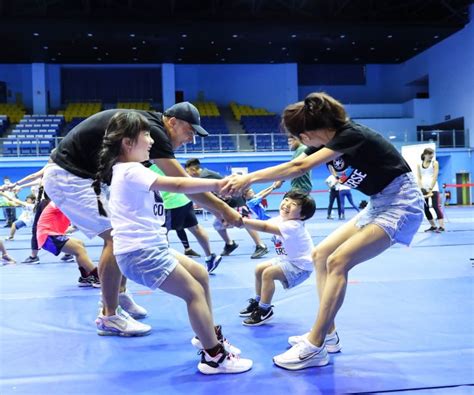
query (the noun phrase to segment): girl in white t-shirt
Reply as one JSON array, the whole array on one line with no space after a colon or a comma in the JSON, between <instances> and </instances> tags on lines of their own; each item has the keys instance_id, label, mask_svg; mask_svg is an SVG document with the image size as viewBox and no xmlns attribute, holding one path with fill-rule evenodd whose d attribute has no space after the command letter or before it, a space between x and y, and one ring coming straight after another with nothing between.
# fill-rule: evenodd
<instances>
[{"instance_id":1,"label":"girl in white t-shirt","mask_svg":"<svg viewBox=\"0 0 474 395\"><path fill-rule=\"evenodd\" d=\"M103 216L107 214L100 200L100 181L110 184L110 198L108 204L108 211L113 229L114 254L121 271L127 278L153 289L159 288L164 291L182 298L187 304L189 320L197 337L192 339L192 344L201 349L201 361L198 365L198 370L205 374L245 372L252 367L252 360L237 358L233 354L240 354L240 350L232 346L223 338L220 326L214 327L207 271L204 267L187 257L169 249L163 226L165 219L165 210L159 190L181 193L197 193L209 191L219 191L224 181L197 179L189 177L167 177L158 175L140 163L149 160L149 152L154 142L150 135L148 121L137 112L117 112L111 119L107 127L101 150L98 176L92 185L98 195L99 211ZM99 331L102 325L107 328L107 317L100 314L97 320Z\"/></svg>"},{"instance_id":2,"label":"girl in white t-shirt","mask_svg":"<svg viewBox=\"0 0 474 395\"><path fill-rule=\"evenodd\" d=\"M312 274L313 266L311 253L314 246L310 235L303 222L312 217L316 208L315 202L309 195L296 191L291 191L285 194L279 208L279 216L266 220L255 220L244 218L243 223L246 228L274 234L272 240L274 244L277 257L256 266L255 273L255 282L256 296L249 300L249 305L238 314L242 317L248 317L242 323L246 326L259 326L270 320L274 316L271 302L275 289L275 280L279 280L285 289L292 288L306 280Z\"/></svg>"},{"instance_id":3,"label":"girl in white t-shirt","mask_svg":"<svg viewBox=\"0 0 474 395\"><path fill-rule=\"evenodd\" d=\"M0 192L0 196L1 195L5 198L18 206L22 206L23 210L19 217L16 221L12 223L10 230L10 235L6 240L12 241L17 230L26 227L31 227L33 220L33 213L35 198L35 196L31 194L27 196L25 201L22 201L16 198L10 196L3 192Z\"/></svg>"}]
</instances>

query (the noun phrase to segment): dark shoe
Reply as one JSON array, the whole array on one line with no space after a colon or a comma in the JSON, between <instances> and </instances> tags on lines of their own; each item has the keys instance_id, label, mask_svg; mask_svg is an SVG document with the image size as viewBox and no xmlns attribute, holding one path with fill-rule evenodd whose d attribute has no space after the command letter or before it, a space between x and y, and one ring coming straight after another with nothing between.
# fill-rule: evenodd
<instances>
[{"instance_id":1,"label":"dark shoe","mask_svg":"<svg viewBox=\"0 0 474 395\"><path fill-rule=\"evenodd\" d=\"M228 244L226 243L223 250L220 255L223 256L229 256L233 251L239 247L239 246L234 240L232 244Z\"/></svg>"},{"instance_id":2,"label":"dark shoe","mask_svg":"<svg viewBox=\"0 0 474 395\"><path fill-rule=\"evenodd\" d=\"M71 262L75 260L74 256L71 254L65 254L59 259L62 261L67 262Z\"/></svg>"},{"instance_id":3,"label":"dark shoe","mask_svg":"<svg viewBox=\"0 0 474 395\"><path fill-rule=\"evenodd\" d=\"M440 232L444 232L445 230L445 228L443 227L438 227L437 231Z\"/></svg>"},{"instance_id":4,"label":"dark shoe","mask_svg":"<svg viewBox=\"0 0 474 395\"><path fill-rule=\"evenodd\" d=\"M33 257L29 256L29 257L25 259L22 263L27 264L37 264L41 263L38 261L40 261L39 257Z\"/></svg>"},{"instance_id":5,"label":"dark shoe","mask_svg":"<svg viewBox=\"0 0 474 395\"><path fill-rule=\"evenodd\" d=\"M189 248L185 250L184 255L189 256L197 257L201 257L202 256L191 248Z\"/></svg>"},{"instance_id":6,"label":"dark shoe","mask_svg":"<svg viewBox=\"0 0 474 395\"><path fill-rule=\"evenodd\" d=\"M333 220L334 218L331 216L327 216L328 221L329 220Z\"/></svg>"},{"instance_id":7,"label":"dark shoe","mask_svg":"<svg viewBox=\"0 0 474 395\"><path fill-rule=\"evenodd\" d=\"M431 227L425 230L424 232L436 232L438 230L437 227L431 226Z\"/></svg>"},{"instance_id":8,"label":"dark shoe","mask_svg":"<svg viewBox=\"0 0 474 395\"><path fill-rule=\"evenodd\" d=\"M272 306L267 310L265 310L259 307L255 310L252 313L250 317L246 319L242 322L244 326L259 326L272 319L273 315L273 311Z\"/></svg>"},{"instance_id":9,"label":"dark shoe","mask_svg":"<svg viewBox=\"0 0 474 395\"><path fill-rule=\"evenodd\" d=\"M222 259L222 257L213 253L209 259L206 259L206 262L208 273L212 273L218 266L220 263Z\"/></svg>"},{"instance_id":10,"label":"dark shoe","mask_svg":"<svg viewBox=\"0 0 474 395\"><path fill-rule=\"evenodd\" d=\"M244 309L239 312L239 316L244 317L250 317L254 310L258 309L259 303L254 299L252 298L248 300L249 302L248 306Z\"/></svg>"},{"instance_id":11,"label":"dark shoe","mask_svg":"<svg viewBox=\"0 0 474 395\"><path fill-rule=\"evenodd\" d=\"M251 255L251 259L257 259L263 256L269 252L269 251L266 245L262 246L258 245L260 246L256 246L255 252Z\"/></svg>"}]
</instances>

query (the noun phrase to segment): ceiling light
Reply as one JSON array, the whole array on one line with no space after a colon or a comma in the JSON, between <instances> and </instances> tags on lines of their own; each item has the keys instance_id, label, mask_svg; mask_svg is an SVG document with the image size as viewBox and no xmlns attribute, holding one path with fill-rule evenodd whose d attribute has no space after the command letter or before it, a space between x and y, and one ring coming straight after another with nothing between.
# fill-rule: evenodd
<instances>
[{"instance_id":1,"label":"ceiling light","mask_svg":"<svg viewBox=\"0 0 474 395\"><path fill-rule=\"evenodd\" d=\"M396 58L395 60L397 63L400 59L401 58Z\"/></svg>"},{"instance_id":2,"label":"ceiling light","mask_svg":"<svg viewBox=\"0 0 474 395\"><path fill-rule=\"evenodd\" d=\"M132 50L137 50L137 47L132 47Z\"/></svg>"},{"instance_id":3,"label":"ceiling light","mask_svg":"<svg viewBox=\"0 0 474 395\"><path fill-rule=\"evenodd\" d=\"M91 33L87 33L88 38L89 37L93 37L93 34Z\"/></svg>"},{"instance_id":4,"label":"ceiling light","mask_svg":"<svg viewBox=\"0 0 474 395\"><path fill-rule=\"evenodd\" d=\"M416 47L412 49L415 51L417 51L419 49Z\"/></svg>"},{"instance_id":5,"label":"ceiling light","mask_svg":"<svg viewBox=\"0 0 474 395\"><path fill-rule=\"evenodd\" d=\"M361 59L357 57L353 59L355 60L353 61L358 61Z\"/></svg>"},{"instance_id":6,"label":"ceiling light","mask_svg":"<svg viewBox=\"0 0 474 395\"><path fill-rule=\"evenodd\" d=\"M96 46L93 47L94 50L98 50L98 47Z\"/></svg>"},{"instance_id":7,"label":"ceiling light","mask_svg":"<svg viewBox=\"0 0 474 395\"><path fill-rule=\"evenodd\" d=\"M437 35L433 36L434 39L438 39L439 37L439 35Z\"/></svg>"},{"instance_id":8,"label":"ceiling light","mask_svg":"<svg viewBox=\"0 0 474 395\"><path fill-rule=\"evenodd\" d=\"M268 44L271 45L272 45L272 41L269 41Z\"/></svg>"},{"instance_id":9,"label":"ceiling light","mask_svg":"<svg viewBox=\"0 0 474 395\"><path fill-rule=\"evenodd\" d=\"M374 47L370 47L370 50L373 51L376 49Z\"/></svg>"},{"instance_id":10,"label":"ceiling light","mask_svg":"<svg viewBox=\"0 0 474 395\"><path fill-rule=\"evenodd\" d=\"M340 37L342 39L344 39L346 37L345 34L341 34Z\"/></svg>"},{"instance_id":11,"label":"ceiling light","mask_svg":"<svg viewBox=\"0 0 474 395\"><path fill-rule=\"evenodd\" d=\"M102 58L98 57L97 60L98 61L102 61Z\"/></svg>"},{"instance_id":12,"label":"ceiling light","mask_svg":"<svg viewBox=\"0 0 474 395\"><path fill-rule=\"evenodd\" d=\"M228 50L226 51L231 51L233 49L229 47L225 48Z\"/></svg>"},{"instance_id":13,"label":"ceiling light","mask_svg":"<svg viewBox=\"0 0 474 395\"><path fill-rule=\"evenodd\" d=\"M298 36L296 34L292 34L291 37L291 38L295 38Z\"/></svg>"},{"instance_id":14,"label":"ceiling light","mask_svg":"<svg viewBox=\"0 0 474 395\"><path fill-rule=\"evenodd\" d=\"M326 51L331 51L331 49L332 48L328 47L327 46Z\"/></svg>"},{"instance_id":15,"label":"ceiling light","mask_svg":"<svg viewBox=\"0 0 474 395\"><path fill-rule=\"evenodd\" d=\"M393 37L390 33L390 35L387 35L387 38L391 39Z\"/></svg>"},{"instance_id":16,"label":"ceiling light","mask_svg":"<svg viewBox=\"0 0 474 395\"><path fill-rule=\"evenodd\" d=\"M181 34L181 37L186 38L187 36L187 34Z\"/></svg>"},{"instance_id":17,"label":"ceiling light","mask_svg":"<svg viewBox=\"0 0 474 395\"><path fill-rule=\"evenodd\" d=\"M135 37L135 35L136 34L132 33L128 35L131 37Z\"/></svg>"},{"instance_id":18,"label":"ceiling light","mask_svg":"<svg viewBox=\"0 0 474 395\"><path fill-rule=\"evenodd\" d=\"M133 58L133 61L138 61L138 58Z\"/></svg>"},{"instance_id":19,"label":"ceiling light","mask_svg":"<svg viewBox=\"0 0 474 395\"><path fill-rule=\"evenodd\" d=\"M51 58L51 61L56 61L56 58L52 57L54 58Z\"/></svg>"},{"instance_id":20,"label":"ceiling light","mask_svg":"<svg viewBox=\"0 0 474 395\"><path fill-rule=\"evenodd\" d=\"M239 36L237 34L233 34L232 36L233 38L237 38Z\"/></svg>"},{"instance_id":21,"label":"ceiling light","mask_svg":"<svg viewBox=\"0 0 474 395\"><path fill-rule=\"evenodd\" d=\"M109 56L109 53L107 52L104 54L107 56Z\"/></svg>"},{"instance_id":22,"label":"ceiling light","mask_svg":"<svg viewBox=\"0 0 474 395\"><path fill-rule=\"evenodd\" d=\"M38 35L39 37L39 33L35 32L34 34L33 32L33 36L37 37Z\"/></svg>"},{"instance_id":23,"label":"ceiling light","mask_svg":"<svg viewBox=\"0 0 474 395\"><path fill-rule=\"evenodd\" d=\"M142 44L146 44L146 41L144 40L143 39Z\"/></svg>"},{"instance_id":24,"label":"ceiling light","mask_svg":"<svg viewBox=\"0 0 474 395\"><path fill-rule=\"evenodd\" d=\"M389 138L391 140L396 139L396 136L394 135L390 135Z\"/></svg>"},{"instance_id":25,"label":"ceiling light","mask_svg":"<svg viewBox=\"0 0 474 395\"><path fill-rule=\"evenodd\" d=\"M213 41L211 41L211 44L214 45L216 43Z\"/></svg>"},{"instance_id":26,"label":"ceiling light","mask_svg":"<svg viewBox=\"0 0 474 395\"><path fill-rule=\"evenodd\" d=\"M178 61L182 61L182 58L178 58Z\"/></svg>"},{"instance_id":27,"label":"ceiling light","mask_svg":"<svg viewBox=\"0 0 474 395\"><path fill-rule=\"evenodd\" d=\"M288 48L285 47L280 48L284 51Z\"/></svg>"},{"instance_id":28,"label":"ceiling light","mask_svg":"<svg viewBox=\"0 0 474 395\"><path fill-rule=\"evenodd\" d=\"M316 62L318 62L320 60L317 58L312 59Z\"/></svg>"},{"instance_id":29,"label":"ceiling light","mask_svg":"<svg viewBox=\"0 0 474 395\"><path fill-rule=\"evenodd\" d=\"M63 54L60 52L58 52L57 55L60 56Z\"/></svg>"},{"instance_id":30,"label":"ceiling light","mask_svg":"<svg viewBox=\"0 0 474 395\"><path fill-rule=\"evenodd\" d=\"M219 60L224 61L225 61L225 58L222 58Z\"/></svg>"},{"instance_id":31,"label":"ceiling light","mask_svg":"<svg viewBox=\"0 0 474 395\"><path fill-rule=\"evenodd\" d=\"M352 45L356 45L356 42L354 41L352 41Z\"/></svg>"},{"instance_id":32,"label":"ceiling light","mask_svg":"<svg viewBox=\"0 0 474 395\"><path fill-rule=\"evenodd\" d=\"M180 47L180 50L184 50L185 48L184 47Z\"/></svg>"},{"instance_id":33,"label":"ceiling light","mask_svg":"<svg viewBox=\"0 0 474 395\"><path fill-rule=\"evenodd\" d=\"M274 60L270 60L270 63L274 63Z\"/></svg>"},{"instance_id":34,"label":"ceiling light","mask_svg":"<svg viewBox=\"0 0 474 395\"><path fill-rule=\"evenodd\" d=\"M47 50L48 48L48 46L44 46L43 49Z\"/></svg>"}]
</instances>

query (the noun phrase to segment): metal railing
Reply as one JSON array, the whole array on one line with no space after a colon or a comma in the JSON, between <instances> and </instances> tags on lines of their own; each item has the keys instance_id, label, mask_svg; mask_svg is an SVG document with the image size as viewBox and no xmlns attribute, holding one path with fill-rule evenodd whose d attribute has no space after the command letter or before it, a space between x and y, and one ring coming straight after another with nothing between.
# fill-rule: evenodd
<instances>
[{"instance_id":1,"label":"metal railing","mask_svg":"<svg viewBox=\"0 0 474 395\"><path fill-rule=\"evenodd\" d=\"M205 138L195 137L195 144L188 144L177 149L175 153L184 153L188 154L197 153L266 152L281 152L288 151L287 139L286 135L279 133L257 133L255 134L212 134ZM439 148L468 147L469 134L465 130L454 130L444 131L438 130L436 131L419 131L415 133L401 132L388 132L383 135L398 147L404 144L412 144L418 142L435 142ZM62 137L43 138L39 137L18 137L18 135L11 135L7 138L0 138L0 154L4 157L46 156L61 142Z\"/></svg>"}]
</instances>

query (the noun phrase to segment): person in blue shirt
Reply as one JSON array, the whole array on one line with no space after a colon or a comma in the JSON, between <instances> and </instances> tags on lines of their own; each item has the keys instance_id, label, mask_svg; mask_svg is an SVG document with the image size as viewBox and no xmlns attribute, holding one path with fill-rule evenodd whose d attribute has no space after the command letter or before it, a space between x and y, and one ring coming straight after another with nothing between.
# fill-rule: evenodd
<instances>
[{"instance_id":1,"label":"person in blue shirt","mask_svg":"<svg viewBox=\"0 0 474 395\"><path fill-rule=\"evenodd\" d=\"M271 192L278 188L282 185L282 181L275 181L272 185L261 191L256 194L251 187L243 191L243 196L246 201L247 206L254 215L256 215L259 220L267 220L271 218L266 212L262 202Z\"/></svg>"}]
</instances>

